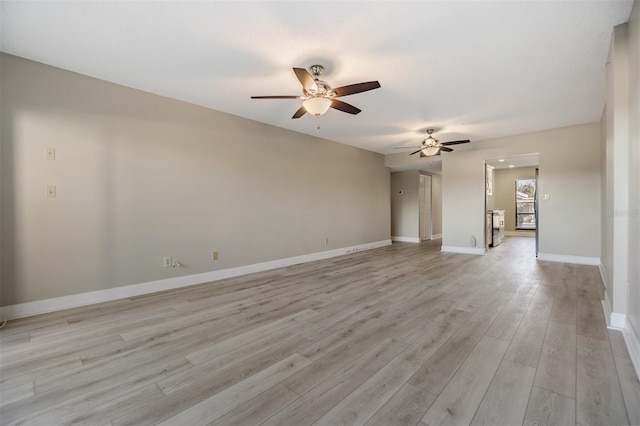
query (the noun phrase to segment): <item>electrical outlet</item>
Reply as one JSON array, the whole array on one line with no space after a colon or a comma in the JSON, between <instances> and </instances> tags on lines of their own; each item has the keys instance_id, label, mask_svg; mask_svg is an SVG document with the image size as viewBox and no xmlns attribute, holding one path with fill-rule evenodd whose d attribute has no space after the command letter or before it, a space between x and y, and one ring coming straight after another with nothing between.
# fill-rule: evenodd
<instances>
[{"instance_id":1,"label":"electrical outlet","mask_svg":"<svg viewBox=\"0 0 640 426\"><path fill-rule=\"evenodd\" d=\"M170 267L174 266L173 265L172 257L164 257L164 266L165 268Z\"/></svg>"},{"instance_id":2,"label":"electrical outlet","mask_svg":"<svg viewBox=\"0 0 640 426\"><path fill-rule=\"evenodd\" d=\"M214 251L212 255L213 260L216 261L219 259L219 255L217 251Z\"/></svg>"}]
</instances>

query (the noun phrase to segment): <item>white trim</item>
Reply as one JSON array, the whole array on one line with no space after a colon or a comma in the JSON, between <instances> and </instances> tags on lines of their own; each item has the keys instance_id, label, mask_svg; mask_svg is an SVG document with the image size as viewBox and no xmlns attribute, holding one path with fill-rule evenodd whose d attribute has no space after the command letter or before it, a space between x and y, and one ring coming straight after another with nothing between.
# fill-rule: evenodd
<instances>
[{"instance_id":1,"label":"white trim","mask_svg":"<svg viewBox=\"0 0 640 426\"><path fill-rule=\"evenodd\" d=\"M611 309L612 306L608 297L608 295L605 291L604 295L604 299L601 301L607 326L607 328L615 330L623 330L626 326L626 315L612 312Z\"/></svg>"},{"instance_id":2,"label":"white trim","mask_svg":"<svg viewBox=\"0 0 640 426\"><path fill-rule=\"evenodd\" d=\"M415 243L419 243L421 242L420 238L416 237L409 237L395 236L391 236L391 241L396 242L404 242Z\"/></svg>"},{"instance_id":3,"label":"white trim","mask_svg":"<svg viewBox=\"0 0 640 426\"><path fill-rule=\"evenodd\" d=\"M441 250L443 252L458 253L462 254L485 255L485 248L460 247L456 246L446 246L442 245Z\"/></svg>"},{"instance_id":4,"label":"white trim","mask_svg":"<svg viewBox=\"0 0 640 426\"><path fill-rule=\"evenodd\" d=\"M606 292L605 292L603 301L601 301L608 330L609 329L622 331L623 337L631 360L637 376L640 380L640 341L636 335L626 315L611 312L611 305Z\"/></svg>"},{"instance_id":5,"label":"white trim","mask_svg":"<svg viewBox=\"0 0 640 426\"><path fill-rule=\"evenodd\" d=\"M551 254L543 253L538 253L537 260L553 262L568 263L572 264L593 265L595 266L600 265L600 258L580 256L566 255Z\"/></svg>"},{"instance_id":6,"label":"white trim","mask_svg":"<svg viewBox=\"0 0 640 426\"><path fill-rule=\"evenodd\" d=\"M440 234L433 234L432 236L432 240L441 239L442 237L442 233L438 233Z\"/></svg>"},{"instance_id":7,"label":"white trim","mask_svg":"<svg viewBox=\"0 0 640 426\"><path fill-rule=\"evenodd\" d=\"M624 330L626 326L626 320L627 322L626 315L624 314L616 313L612 312L610 315L610 319L607 321L608 325L608 328L616 330Z\"/></svg>"},{"instance_id":8,"label":"white trim","mask_svg":"<svg viewBox=\"0 0 640 426\"><path fill-rule=\"evenodd\" d=\"M604 295L604 299L601 300L601 302L605 319L607 327L607 328L611 328L611 324L610 320L611 316L611 305L609 301L607 293L605 291Z\"/></svg>"},{"instance_id":9,"label":"white trim","mask_svg":"<svg viewBox=\"0 0 640 426\"><path fill-rule=\"evenodd\" d=\"M0 307L0 316L9 319L13 319L41 314L70 308L83 306L167 290L175 289L268 270L319 260L326 259L359 251L372 249L390 245L392 240L383 240L381 241L298 256L232 268L171 278L83 293L24 303Z\"/></svg>"},{"instance_id":10,"label":"white trim","mask_svg":"<svg viewBox=\"0 0 640 426\"><path fill-rule=\"evenodd\" d=\"M605 265L601 262L599 265L599 270L601 277L603 283L606 290L608 288L607 279L607 271ZM605 296L606 298L606 294L605 292Z\"/></svg>"},{"instance_id":11,"label":"white trim","mask_svg":"<svg viewBox=\"0 0 640 426\"><path fill-rule=\"evenodd\" d=\"M624 339L628 350L629 355L637 375L638 379L640 379L640 341L638 337L625 315L625 326L622 330Z\"/></svg>"}]
</instances>

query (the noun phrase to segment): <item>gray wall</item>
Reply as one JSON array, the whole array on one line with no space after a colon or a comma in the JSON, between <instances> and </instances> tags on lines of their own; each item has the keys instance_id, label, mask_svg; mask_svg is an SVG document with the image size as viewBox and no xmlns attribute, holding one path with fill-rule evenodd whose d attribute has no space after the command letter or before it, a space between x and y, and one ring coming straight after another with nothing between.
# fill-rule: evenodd
<instances>
[{"instance_id":1,"label":"gray wall","mask_svg":"<svg viewBox=\"0 0 640 426\"><path fill-rule=\"evenodd\" d=\"M0 57L2 97L1 164L2 191L1 206L1 306L50 298L257 263L389 239L390 205L389 172L381 155L150 94L4 54ZM185 268L163 268L164 255L184 263ZM57 185L57 199L45 199L44 185ZM44 160L45 147L56 148L56 160ZM214 249L220 252L220 260L213 262L211 258Z\"/></svg>"},{"instance_id":2,"label":"gray wall","mask_svg":"<svg viewBox=\"0 0 640 426\"><path fill-rule=\"evenodd\" d=\"M478 142L470 145L468 149L457 149L455 155L443 156L443 246L470 248L472 235L480 242L484 233L485 205L484 160L534 153L539 153L539 175L538 188L540 193L550 193L550 200L539 202L540 228L539 233L540 253L600 258L600 123L592 123Z\"/></svg>"},{"instance_id":3,"label":"gray wall","mask_svg":"<svg viewBox=\"0 0 640 426\"><path fill-rule=\"evenodd\" d=\"M516 168L494 169L494 186L493 190L495 199L494 206L495 210L505 210L505 231L516 231L515 227L516 223L515 198L515 181L518 179L535 179L535 167L520 167Z\"/></svg>"}]
</instances>

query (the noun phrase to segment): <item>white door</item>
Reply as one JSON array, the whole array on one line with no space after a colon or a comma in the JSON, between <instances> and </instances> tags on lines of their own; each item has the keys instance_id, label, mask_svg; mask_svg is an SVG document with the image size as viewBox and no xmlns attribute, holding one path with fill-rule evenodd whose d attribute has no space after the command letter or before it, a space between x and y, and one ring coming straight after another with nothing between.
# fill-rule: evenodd
<instances>
[{"instance_id":1,"label":"white door","mask_svg":"<svg viewBox=\"0 0 640 426\"><path fill-rule=\"evenodd\" d=\"M432 212L431 181L431 176L425 175L420 175L419 196L419 232L421 241L432 239Z\"/></svg>"}]
</instances>

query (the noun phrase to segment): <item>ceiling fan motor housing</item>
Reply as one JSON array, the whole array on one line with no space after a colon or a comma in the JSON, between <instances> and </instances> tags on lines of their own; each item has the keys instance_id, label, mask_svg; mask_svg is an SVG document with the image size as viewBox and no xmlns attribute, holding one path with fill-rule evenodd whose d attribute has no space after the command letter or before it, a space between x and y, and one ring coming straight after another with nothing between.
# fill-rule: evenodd
<instances>
[{"instance_id":1,"label":"ceiling fan motor housing","mask_svg":"<svg viewBox=\"0 0 640 426\"><path fill-rule=\"evenodd\" d=\"M309 69L313 77L317 87L317 91L312 90L308 90L308 91L303 88L305 95L313 97L331 97L336 95L329 84L325 81L319 79L319 77L324 71L324 67L321 65L312 65Z\"/></svg>"},{"instance_id":2,"label":"ceiling fan motor housing","mask_svg":"<svg viewBox=\"0 0 640 426\"><path fill-rule=\"evenodd\" d=\"M426 146L427 147L432 147L439 146L439 140L432 135L435 129L428 129L425 131L429 134L427 138L423 140L422 144Z\"/></svg>"}]
</instances>

